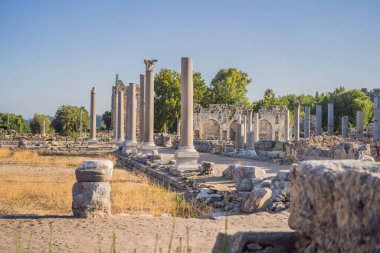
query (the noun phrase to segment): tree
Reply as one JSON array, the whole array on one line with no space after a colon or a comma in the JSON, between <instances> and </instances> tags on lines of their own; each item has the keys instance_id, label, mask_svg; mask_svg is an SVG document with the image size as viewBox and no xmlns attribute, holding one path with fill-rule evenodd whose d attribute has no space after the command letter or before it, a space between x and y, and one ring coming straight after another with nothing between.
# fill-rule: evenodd
<instances>
[{"instance_id":1,"label":"tree","mask_svg":"<svg viewBox=\"0 0 380 253\"><path fill-rule=\"evenodd\" d=\"M239 71L235 68L231 68L227 69L222 69L218 72L214 78L211 83L212 96L211 99L213 103L218 104L224 104L237 105L241 104L244 105L248 105L248 100L246 96L247 92L247 86L252 80L248 78L248 74L242 71Z\"/></svg>"},{"instance_id":2,"label":"tree","mask_svg":"<svg viewBox=\"0 0 380 253\"><path fill-rule=\"evenodd\" d=\"M194 95L193 100L194 104L201 104L202 107L206 107L208 106L210 102L207 96L208 94L208 88L203 78L202 80L201 73L197 72L196 71L193 75L194 91Z\"/></svg>"},{"instance_id":3,"label":"tree","mask_svg":"<svg viewBox=\"0 0 380 253\"><path fill-rule=\"evenodd\" d=\"M154 127L156 131L160 132L175 131L180 114L180 88L181 82L179 73L175 71L167 69L161 69L159 73L155 75L154 84L155 82L155 97L154 101L155 113L155 118Z\"/></svg>"},{"instance_id":4,"label":"tree","mask_svg":"<svg viewBox=\"0 0 380 253\"><path fill-rule=\"evenodd\" d=\"M80 127L82 124L82 132L87 131L89 126L89 114L84 107L79 107L66 105L62 105L57 111L52 121L52 125L56 132L64 136L79 137Z\"/></svg>"},{"instance_id":5,"label":"tree","mask_svg":"<svg viewBox=\"0 0 380 253\"><path fill-rule=\"evenodd\" d=\"M55 131L51 128L51 122L49 117L44 115L35 113L33 118L30 123L30 128L32 133L35 134L40 134L41 132L43 121L45 121L45 129L46 133L51 133Z\"/></svg>"},{"instance_id":6,"label":"tree","mask_svg":"<svg viewBox=\"0 0 380 253\"><path fill-rule=\"evenodd\" d=\"M271 89L267 89L264 93L264 100L267 99L271 99L275 98L275 94L273 90Z\"/></svg>"},{"instance_id":7,"label":"tree","mask_svg":"<svg viewBox=\"0 0 380 253\"><path fill-rule=\"evenodd\" d=\"M29 124L27 124L21 115L18 115L9 113L0 113L0 127L4 128L5 129L13 130L20 133L26 133L30 132L30 129Z\"/></svg>"},{"instance_id":8,"label":"tree","mask_svg":"<svg viewBox=\"0 0 380 253\"><path fill-rule=\"evenodd\" d=\"M106 111L102 116L102 120L105 126L106 131L107 130L110 130L111 129L112 115L110 111Z\"/></svg>"}]
</instances>

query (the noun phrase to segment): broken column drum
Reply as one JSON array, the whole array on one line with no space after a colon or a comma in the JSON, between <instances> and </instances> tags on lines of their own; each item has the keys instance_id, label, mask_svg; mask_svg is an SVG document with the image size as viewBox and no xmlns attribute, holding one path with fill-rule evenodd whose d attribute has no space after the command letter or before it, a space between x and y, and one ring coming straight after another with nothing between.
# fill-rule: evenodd
<instances>
[{"instance_id":1,"label":"broken column drum","mask_svg":"<svg viewBox=\"0 0 380 253\"><path fill-rule=\"evenodd\" d=\"M106 160L86 160L81 163L79 167L75 172L77 181L73 186L72 191L72 209L74 217L85 218L105 217L111 215L111 202L110 200L111 186L109 182L112 176L113 166L112 161Z\"/></svg>"},{"instance_id":2,"label":"broken column drum","mask_svg":"<svg viewBox=\"0 0 380 253\"><path fill-rule=\"evenodd\" d=\"M89 144L98 142L97 141L96 136L96 89L94 86L91 91L91 96L90 115L90 131Z\"/></svg>"},{"instance_id":3,"label":"broken column drum","mask_svg":"<svg viewBox=\"0 0 380 253\"><path fill-rule=\"evenodd\" d=\"M180 142L179 149L175 152L176 166L176 170L182 172L190 171L188 172L198 171L198 166L197 161L199 157L199 153L194 149L193 138L194 138L193 127L193 68L192 59L188 57L183 57L181 60L181 125Z\"/></svg>"}]
</instances>

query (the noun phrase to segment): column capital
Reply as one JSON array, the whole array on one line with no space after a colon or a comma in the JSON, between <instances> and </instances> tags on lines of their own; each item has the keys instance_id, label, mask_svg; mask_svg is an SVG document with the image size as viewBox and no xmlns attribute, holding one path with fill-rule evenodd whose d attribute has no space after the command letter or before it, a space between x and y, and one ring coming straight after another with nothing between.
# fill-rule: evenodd
<instances>
[{"instance_id":1,"label":"column capital","mask_svg":"<svg viewBox=\"0 0 380 253\"><path fill-rule=\"evenodd\" d=\"M92 93L96 93L96 87L92 87L91 92Z\"/></svg>"},{"instance_id":2,"label":"column capital","mask_svg":"<svg viewBox=\"0 0 380 253\"><path fill-rule=\"evenodd\" d=\"M299 107L300 105L299 101L298 103L297 101L295 104L294 102L294 107Z\"/></svg>"},{"instance_id":3,"label":"column capital","mask_svg":"<svg viewBox=\"0 0 380 253\"><path fill-rule=\"evenodd\" d=\"M154 65L157 61L157 59L146 59L145 58L144 63L146 66L146 71L153 71L154 69Z\"/></svg>"}]
</instances>

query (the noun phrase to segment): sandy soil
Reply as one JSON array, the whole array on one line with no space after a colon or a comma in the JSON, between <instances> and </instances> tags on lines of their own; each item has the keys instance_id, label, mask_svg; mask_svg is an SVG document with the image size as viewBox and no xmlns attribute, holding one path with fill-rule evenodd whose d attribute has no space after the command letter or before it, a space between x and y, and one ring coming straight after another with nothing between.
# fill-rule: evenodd
<instances>
[{"instance_id":1,"label":"sandy soil","mask_svg":"<svg viewBox=\"0 0 380 253\"><path fill-rule=\"evenodd\" d=\"M187 234L187 226L189 230L189 246L192 252L211 252L217 233L225 230L225 217L216 220L192 218L190 219L176 218L173 238L172 235L174 218L164 216L155 218L143 215L135 216L127 216L118 215L108 219L76 219L69 217L51 217L32 219L0 219L0 252L16 252L16 242L17 234L21 234L21 251L26 252L30 235L32 232L31 247L31 252L49 252L50 235L52 234L51 252L110 252L113 232L116 237L116 252L154 252L157 237L157 252L167 252L172 237L171 253L180 246L180 238L182 238L182 247L186 248ZM240 231L289 231L287 223L288 212L273 214L263 212L258 214L230 216L227 220L227 232ZM53 229L50 234L50 225Z\"/></svg>"}]
</instances>

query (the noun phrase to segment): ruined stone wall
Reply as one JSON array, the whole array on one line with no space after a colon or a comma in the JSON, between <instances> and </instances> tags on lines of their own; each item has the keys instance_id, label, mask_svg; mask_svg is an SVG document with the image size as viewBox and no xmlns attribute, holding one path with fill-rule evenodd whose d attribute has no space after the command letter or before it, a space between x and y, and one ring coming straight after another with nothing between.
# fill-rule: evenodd
<instances>
[{"instance_id":1,"label":"ruined stone wall","mask_svg":"<svg viewBox=\"0 0 380 253\"><path fill-rule=\"evenodd\" d=\"M235 140L237 121L239 117L247 116L248 112L248 109L242 106L236 106L221 104L212 104L207 108L203 108L198 104L194 106L194 135L197 139L218 140ZM270 107L259 109L259 139L278 140L284 140L285 134L285 117L287 110L284 106L270 106ZM254 120L252 116L252 124L254 124Z\"/></svg>"}]
</instances>

